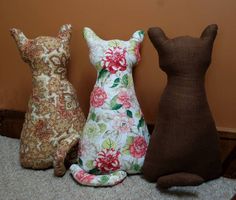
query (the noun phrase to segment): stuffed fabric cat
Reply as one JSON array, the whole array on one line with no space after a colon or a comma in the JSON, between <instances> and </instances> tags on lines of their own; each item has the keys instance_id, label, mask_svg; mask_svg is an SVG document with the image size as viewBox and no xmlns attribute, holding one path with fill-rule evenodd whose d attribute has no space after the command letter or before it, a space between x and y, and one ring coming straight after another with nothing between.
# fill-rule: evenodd
<instances>
[{"instance_id":1,"label":"stuffed fabric cat","mask_svg":"<svg viewBox=\"0 0 236 200\"><path fill-rule=\"evenodd\" d=\"M70 169L76 181L83 185L98 186L103 186L114 185L122 181L127 175L127 173L132 174L140 173L149 140L149 134L137 99L135 93L132 75L132 68L140 59L139 48L144 36L143 31L136 31L133 35L130 40L126 41L118 40L103 40L96 35L90 28L84 28L84 37L90 49L90 61L95 67L98 73L96 82L90 98L90 111L85 125L80 143L79 165L72 165Z\"/></svg>"},{"instance_id":2,"label":"stuffed fabric cat","mask_svg":"<svg viewBox=\"0 0 236 200\"><path fill-rule=\"evenodd\" d=\"M203 32L200 38L195 38L187 36L179 37L172 39L168 39L160 28L150 28L148 32L150 39L157 50L159 55L159 61L161 69L167 74L168 78L167 85L160 99L158 113L155 128L151 137L143 168L144 177L150 181L157 181L157 185L162 188L167 188L173 186L198 185L205 181L219 177L221 173L221 164L219 150L218 136L214 121L212 117L205 92L204 79L205 74L210 64L213 45L217 32L217 25L209 25Z\"/></svg>"},{"instance_id":3,"label":"stuffed fabric cat","mask_svg":"<svg viewBox=\"0 0 236 200\"><path fill-rule=\"evenodd\" d=\"M63 25L60 30L58 37L54 37L44 36L33 39L27 39L23 32L17 29L11 29L11 33L15 40L23 60L29 64L31 68L33 81L32 83L33 89L28 105L28 109L25 116L25 120L21 134L20 153L20 161L22 166L26 168L39 169L45 169L54 166L54 172L56 176L62 176L66 170L64 165L64 161L68 152L77 144L85 122L85 118L79 106L75 89L73 87L66 78L66 65L70 57L69 48L69 42L71 35L71 25Z\"/></svg>"}]
</instances>

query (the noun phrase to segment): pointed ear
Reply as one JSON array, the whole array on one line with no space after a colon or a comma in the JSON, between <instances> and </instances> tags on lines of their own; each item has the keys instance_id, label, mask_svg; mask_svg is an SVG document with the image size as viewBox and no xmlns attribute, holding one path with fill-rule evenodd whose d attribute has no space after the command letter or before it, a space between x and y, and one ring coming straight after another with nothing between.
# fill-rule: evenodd
<instances>
[{"instance_id":1,"label":"pointed ear","mask_svg":"<svg viewBox=\"0 0 236 200\"><path fill-rule=\"evenodd\" d=\"M135 32L134 32L130 40L130 41L134 41L138 44L139 44L143 41L144 37L144 31L143 30L139 30Z\"/></svg>"},{"instance_id":2,"label":"pointed ear","mask_svg":"<svg viewBox=\"0 0 236 200\"><path fill-rule=\"evenodd\" d=\"M12 36L16 42L17 45L19 50L22 50L24 45L28 42L28 40L22 31L18 29L14 28L10 29L10 32Z\"/></svg>"},{"instance_id":3,"label":"pointed ear","mask_svg":"<svg viewBox=\"0 0 236 200\"><path fill-rule=\"evenodd\" d=\"M91 29L87 27L84 27L83 31L83 35L88 45L88 46L92 46L94 43L95 42L99 42L104 41L99 37L97 36L95 32Z\"/></svg>"},{"instance_id":4,"label":"pointed ear","mask_svg":"<svg viewBox=\"0 0 236 200\"><path fill-rule=\"evenodd\" d=\"M212 25L208 25L204 30L202 33L200 38L206 40L210 40L208 41L214 42L215 39L217 34L218 26L215 24L210 24Z\"/></svg>"},{"instance_id":5,"label":"pointed ear","mask_svg":"<svg viewBox=\"0 0 236 200\"><path fill-rule=\"evenodd\" d=\"M72 25L70 24L64 24L66 25L62 25L59 31L58 36L62 41L69 43L70 39L71 39L72 29Z\"/></svg>"},{"instance_id":6,"label":"pointed ear","mask_svg":"<svg viewBox=\"0 0 236 200\"><path fill-rule=\"evenodd\" d=\"M168 40L168 39L164 32L161 28L157 27L151 27L153 28L149 28L148 33L149 37L151 41L155 47L156 49L160 48L165 41Z\"/></svg>"}]
</instances>

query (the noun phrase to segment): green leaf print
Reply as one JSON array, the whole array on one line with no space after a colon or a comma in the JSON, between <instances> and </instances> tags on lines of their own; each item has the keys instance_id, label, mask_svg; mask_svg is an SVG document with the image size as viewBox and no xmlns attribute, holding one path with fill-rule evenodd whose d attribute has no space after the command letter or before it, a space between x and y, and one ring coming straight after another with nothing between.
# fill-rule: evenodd
<instances>
[{"instance_id":1,"label":"green leaf print","mask_svg":"<svg viewBox=\"0 0 236 200\"><path fill-rule=\"evenodd\" d=\"M120 45L120 41L118 40L110 40L112 41L108 41L108 46L111 47L116 47Z\"/></svg>"},{"instance_id":2,"label":"green leaf print","mask_svg":"<svg viewBox=\"0 0 236 200\"><path fill-rule=\"evenodd\" d=\"M79 162L78 162L80 166L83 166L83 162L81 158L79 158Z\"/></svg>"},{"instance_id":3,"label":"green leaf print","mask_svg":"<svg viewBox=\"0 0 236 200\"><path fill-rule=\"evenodd\" d=\"M144 31L142 30L138 32L140 38L142 38L144 34Z\"/></svg>"},{"instance_id":4,"label":"green leaf print","mask_svg":"<svg viewBox=\"0 0 236 200\"><path fill-rule=\"evenodd\" d=\"M121 78L116 78L114 81L113 85L110 87L113 88L119 85L120 79Z\"/></svg>"},{"instance_id":5,"label":"green leaf print","mask_svg":"<svg viewBox=\"0 0 236 200\"><path fill-rule=\"evenodd\" d=\"M129 79L127 74L125 74L122 78L122 84L126 87L127 87L129 83Z\"/></svg>"},{"instance_id":6,"label":"green leaf print","mask_svg":"<svg viewBox=\"0 0 236 200\"><path fill-rule=\"evenodd\" d=\"M103 123L99 123L98 125L100 129L100 133L106 132L105 131L107 127L105 126L107 125Z\"/></svg>"},{"instance_id":7,"label":"green leaf print","mask_svg":"<svg viewBox=\"0 0 236 200\"><path fill-rule=\"evenodd\" d=\"M85 39L93 36L90 35L90 31L88 31L84 30L83 32L83 36Z\"/></svg>"},{"instance_id":8,"label":"green leaf print","mask_svg":"<svg viewBox=\"0 0 236 200\"><path fill-rule=\"evenodd\" d=\"M145 118L141 117L138 124L138 129L142 127L143 125L144 127L144 119Z\"/></svg>"},{"instance_id":9,"label":"green leaf print","mask_svg":"<svg viewBox=\"0 0 236 200\"><path fill-rule=\"evenodd\" d=\"M133 143L134 139L134 136L128 136L126 140L126 145L129 146Z\"/></svg>"},{"instance_id":10,"label":"green leaf print","mask_svg":"<svg viewBox=\"0 0 236 200\"><path fill-rule=\"evenodd\" d=\"M128 76L128 83L127 87L130 88L132 85L133 87L133 80L132 76Z\"/></svg>"},{"instance_id":11,"label":"green leaf print","mask_svg":"<svg viewBox=\"0 0 236 200\"><path fill-rule=\"evenodd\" d=\"M123 106L120 104L114 104L116 105L112 106L112 110L117 110L121 108Z\"/></svg>"},{"instance_id":12,"label":"green leaf print","mask_svg":"<svg viewBox=\"0 0 236 200\"><path fill-rule=\"evenodd\" d=\"M94 169L92 168L94 167L93 160L88 160L86 163L86 167L90 169Z\"/></svg>"},{"instance_id":13,"label":"green leaf print","mask_svg":"<svg viewBox=\"0 0 236 200\"><path fill-rule=\"evenodd\" d=\"M102 148L107 149L115 148L116 147L116 143L112 140L109 138L105 140L102 144Z\"/></svg>"},{"instance_id":14,"label":"green leaf print","mask_svg":"<svg viewBox=\"0 0 236 200\"><path fill-rule=\"evenodd\" d=\"M101 184L102 185L108 182L109 180L109 176L105 175L102 175L100 181L99 181Z\"/></svg>"},{"instance_id":15,"label":"green leaf print","mask_svg":"<svg viewBox=\"0 0 236 200\"><path fill-rule=\"evenodd\" d=\"M112 110L117 110L121 108L122 106L122 104L117 104L116 99L117 101L117 96L119 95L117 95L113 97L110 104Z\"/></svg>"},{"instance_id":16,"label":"green leaf print","mask_svg":"<svg viewBox=\"0 0 236 200\"><path fill-rule=\"evenodd\" d=\"M116 171L111 173L112 176L116 176L120 174L120 171Z\"/></svg>"},{"instance_id":17,"label":"green leaf print","mask_svg":"<svg viewBox=\"0 0 236 200\"><path fill-rule=\"evenodd\" d=\"M89 122L85 124L84 131L89 138L93 138L99 135L100 133L100 129L97 123L91 120Z\"/></svg>"},{"instance_id":18,"label":"green leaf print","mask_svg":"<svg viewBox=\"0 0 236 200\"><path fill-rule=\"evenodd\" d=\"M102 69L99 71L98 80L101 79L102 79L108 74L108 70L107 70L103 68L104 69Z\"/></svg>"},{"instance_id":19,"label":"green leaf print","mask_svg":"<svg viewBox=\"0 0 236 200\"><path fill-rule=\"evenodd\" d=\"M139 111L135 113L135 117L138 118L142 117L141 116L141 111L140 113Z\"/></svg>"},{"instance_id":20,"label":"green leaf print","mask_svg":"<svg viewBox=\"0 0 236 200\"><path fill-rule=\"evenodd\" d=\"M128 136L126 140L126 143L122 151L122 153L126 155L130 155L130 147L132 143L133 145L134 139L136 137L132 136Z\"/></svg>"},{"instance_id":21,"label":"green leaf print","mask_svg":"<svg viewBox=\"0 0 236 200\"><path fill-rule=\"evenodd\" d=\"M98 168L94 168L88 171L90 172L87 173L97 175L101 174L100 170Z\"/></svg>"},{"instance_id":22,"label":"green leaf print","mask_svg":"<svg viewBox=\"0 0 236 200\"><path fill-rule=\"evenodd\" d=\"M137 171L137 172L141 170L141 169L140 165L136 164L133 164L131 168L132 169L135 171Z\"/></svg>"},{"instance_id":23,"label":"green leaf print","mask_svg":"<svg viewBox=\"0 0 236 200\"><path fill-rule=\"evenodd\" d=\"M125 146L123 150L122 149L122 154L126 155L130 155L130 153L129 146Z\"/></svg>"},{"instance_id":24,"label":"green leaf print","mask_svg":"<svg viewBox=\"0 0 236 200\"><path fill-rule=\"evenodd\" d=\"M131 111L129 110L126 111L128 117L133 118L133 115Z\"/></svg>"},{"instance_id":25,"label":"green leaf print","mask_svg":"<svg viewBox=\"0 0 236 200\"><path fill-rule=\"evenodd\" d=\"M93 113L91 113L90 118L94 121L96 121L96 115L93 111Z\"/></svg>"},{"instance_id":26,"label":"green leaf print","mask_svg":"<svg viewBox=\"0 0 236 200\"><path fill-rule=\"evenodd\" d=\"M133 53L134 48L135 48L137 43L135 42L137 41L131 40L130 42L131 46L130 53Z\"/></svg>"}]
</instances>

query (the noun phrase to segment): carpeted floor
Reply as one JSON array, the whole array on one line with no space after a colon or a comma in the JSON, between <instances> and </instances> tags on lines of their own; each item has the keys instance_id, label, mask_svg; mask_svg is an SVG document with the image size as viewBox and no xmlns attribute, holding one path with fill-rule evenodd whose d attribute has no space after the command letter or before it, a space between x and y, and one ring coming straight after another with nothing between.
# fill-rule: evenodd
<instances>
[{"instance_id":1,"label":"carpeted floor","mask_svg":"<svg viewBox=\"0 0 236 200\"><path fill-rule=\"evenodd\" d=\"M70 200L74 199L83 200L152 200L173 200L182 199L186 200L190 199L211 200L230 200L236 192L236 180L221 178L201 185L197 187L176 187L172 188L167 192L162 192L157 189L154 183L147 183L140 175L130 176L127 178L120 184L116 186L107 188L96 188L81 186L74 182L68 171L65 176L61 178L53 177L53 169L45 170L46 171L40 170L37 171L22 169L19 164L18 154L19 144L19 140L0 136L0 200Z\"/></svg>"}]
</instances>

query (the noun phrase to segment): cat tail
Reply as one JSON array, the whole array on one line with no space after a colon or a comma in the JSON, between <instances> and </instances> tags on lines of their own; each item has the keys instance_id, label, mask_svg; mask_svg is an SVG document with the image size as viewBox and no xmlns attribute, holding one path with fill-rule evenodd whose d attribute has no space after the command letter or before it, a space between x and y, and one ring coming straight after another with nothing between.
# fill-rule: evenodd
<instances>
[{"instance_id":1,"label":"cat tail","mask_svg":"<svg viewBox=\"0 0 236 200\"><path fill-rule=\"evenodd\" d=\"M57 148L55 152L53 161L54 173L55 176L62 176L65 174L66 170L65 161L72 162L72 160L72 159L76 160L75 159L77 156L77 147L80 137L79 135L75 134L71 134L66 137L67 138L62 137L62 138L57 146ZM70 159L71 159L71 160L67 160L67 158ZM75 156L75 158L73 158L74 154ZM69 157L70 155L71 157Z\"/></svg>"},{"instance_id":2,"label":"cat tail","mask_svg":"<svg viewBox=\"0 0 236 200\"><path fill-rule=\"evenodd\" d=\"M70 170L73 177L78 183L82 185L98 187L111 186L115 185L121 182L126 178L127 174L125 171L119 170L121 171L116 171L109 174L99 175L90 174L83 169L78 165L77 164L73 164L72 166L71 164Z\"/></svg>"},{"instance_id":3,"label":"cat tail","mask_svg":"<svg viewBox=\"0 0 236 200\"><path fill-rule=\"evenodd\" d=\"M183 172L179 172L181 173L176 173L163 176L159 177L157 181L157 186L158 188L167 189L173 186L196 186L202 184L204 181L204 179L200 176L196 174L187 173Z\"/></svg>"}]
</instances>

